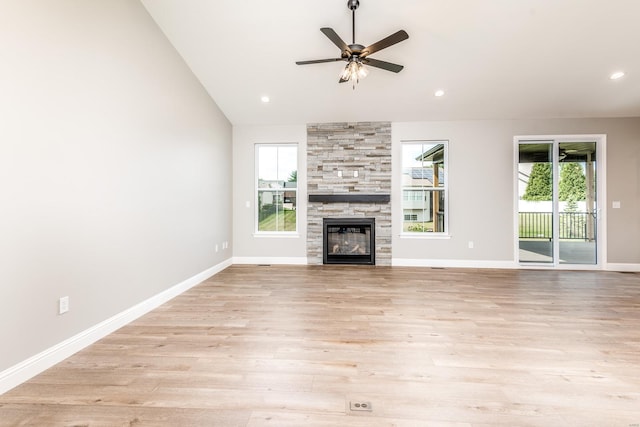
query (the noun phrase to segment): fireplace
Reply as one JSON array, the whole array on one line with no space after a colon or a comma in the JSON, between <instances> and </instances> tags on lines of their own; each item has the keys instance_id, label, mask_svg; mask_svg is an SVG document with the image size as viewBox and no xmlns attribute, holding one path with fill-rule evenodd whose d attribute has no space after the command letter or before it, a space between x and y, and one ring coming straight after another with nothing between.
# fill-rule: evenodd
<instances>
[{"instance_id":1,"label":"fireplace","mask_svg":"<svg viewBox=\"0 0 640 427\"><path fill-rule=\"evenodd\" d=\"M375 218L323 218L323 264L356 264L375 265Z\"/></svg>"}]
</instances>

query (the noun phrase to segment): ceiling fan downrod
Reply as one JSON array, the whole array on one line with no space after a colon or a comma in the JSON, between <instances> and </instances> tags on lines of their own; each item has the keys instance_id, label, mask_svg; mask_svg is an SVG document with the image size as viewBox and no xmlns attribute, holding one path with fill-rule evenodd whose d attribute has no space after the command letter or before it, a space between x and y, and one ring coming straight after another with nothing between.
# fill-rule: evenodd
<instances>
[{"instance_id":1,"label":"ceiling fan downrod","mask_svg":"<svg viewBox=\"0 0 640 427\"><path fill-rule=\"evenodd\" d=\"M352 11L352 44L355 44L355 11L359 6L359 0L348 0L347 3L348 8Z\"/></svg>"}]
</instances>

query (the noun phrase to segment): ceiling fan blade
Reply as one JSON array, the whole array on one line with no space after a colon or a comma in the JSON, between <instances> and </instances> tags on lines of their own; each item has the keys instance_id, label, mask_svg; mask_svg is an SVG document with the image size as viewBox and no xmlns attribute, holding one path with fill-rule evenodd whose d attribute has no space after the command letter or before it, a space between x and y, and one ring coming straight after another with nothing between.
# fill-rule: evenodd
<instances>
[{"instance_id":1,"label":"ceiling fan blade","mask_svg":"<svg viewBox=\"0 0 640 427\"><path fill-rule=\"evenodd\" d=\"M409 38L408 34L404 30L400 30L395 33L367 47L361 52L361 58L372 54L378 51L388 47L405 40Z\"/></svg>"},{"instance_id":2,"label":"ceiling fan blade","mask_svg":"<svg viewBox=\"0 0 640 427\"><path fill-rule=\"evenodd\" d=\"M324 63L340 61L344 61L347 59L343 58L332 58L330 59L311 60L305 61L296 61L297 66L298 65L304 65L313 64Z\"/></svg>"},{"instance_id":3,"label":"ceiling fan blade","mask_svg":"<svg viewBox=\"0 0 640 427\"><path fill-rule=\"evenodd\" d=\"M332 28L325 28L327 27L319 29L344 53L345 52L349 54L352 53L348 46Z\"/></svg>"},{"instance_id":4,"label":"ceiling fan blade","mask_svg":"<svg viewBox=\"0 0 640 427\"><path fill-rule=\"evenodd\" d=\"M362 61L365 64L374 67L397 73L401 71L404 67L401 65L396 64L371 58L363 58Z\"/></svg>"}]
</instances>

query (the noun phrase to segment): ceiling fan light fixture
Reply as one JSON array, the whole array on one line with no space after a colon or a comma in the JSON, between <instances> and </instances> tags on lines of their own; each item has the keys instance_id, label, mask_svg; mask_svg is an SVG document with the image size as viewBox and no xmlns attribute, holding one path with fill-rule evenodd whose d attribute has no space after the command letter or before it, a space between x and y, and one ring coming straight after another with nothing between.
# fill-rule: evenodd
<instances>
[{"instance_id":1,"label":"ceiling fan light fixture","mask_svg":"<svg viewBox=\"0 0 640 427\"><path fill-rule=\"evenodd\" d=\"M348 63L345 67L340 76L340 80L345 82L348 81L352 81L354 84L359 82L359 80L364 78L368 75L368 71L364 65L359 60L355 59L350 59Z\"/></svg>"},{"instance_id":2,"label":"ceiling fan light fixture","mask_svg":"<svg viewBox=\"0 0 640 427\"><path fill-rule=\"evenodd\" d=\"M369 73L368 70L363 64L359 63L358 72L358 76L360 79L365 78L368 74Z\"/></svg>"},{"instance_id":3,"label":"ceiling fan light fixture","mask_svg":"<svg viewBox=\"0 0 640 427\"><path fill-rule=\"evenodd\" d=\"M351 70L351 63L348 63L343 70L340 75L340 80L342 81L346 81L350 80L352 75Z\"/></svg>"}]
</instances>

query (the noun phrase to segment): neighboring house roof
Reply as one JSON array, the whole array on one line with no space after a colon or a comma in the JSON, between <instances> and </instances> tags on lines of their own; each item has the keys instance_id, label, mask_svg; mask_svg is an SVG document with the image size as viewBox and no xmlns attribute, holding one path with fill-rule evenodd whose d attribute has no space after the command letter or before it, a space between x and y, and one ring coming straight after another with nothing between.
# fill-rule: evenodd
<instances>
[{"instance_id":1,"label":"neighboring house roof","mask_svg":"<svg viewBox=\"0 0 640 427\"><path fill-rule=\"evenodd\" d=\"M289 182L291 181L273 180L267 180L259 179L259 188L263 189L267 188L270 189L283 189L287 188L292 189L297 189L297 181Z\"/></svg>"},{"instance_id":2,"label":"neighboring house roof","mask_svg":"<svg viewBox=\"0 0 640 427\"><path fill-rule=\"evenodd\" d=\"M437 144L416 158L416 160L423 161L430 161L434 163L443 163L444 159L444 144Z\"/></svg>"},{"instance_id":3,"label":"neighboring house roof","mask_svg":"<svg viewBox=\"0 0 640 427\"><path fill-rule=\"evenodd\" d=\"M409 177L409 181L405 178L403 180L403 185L433 185L433 168L406 168L403 173L404 177ZM441 168L439 168L438 178L440 183L444 183L444 170ZM428 181L426 182L419 182L421 181Z\"/></svg>"}]
</instances>

